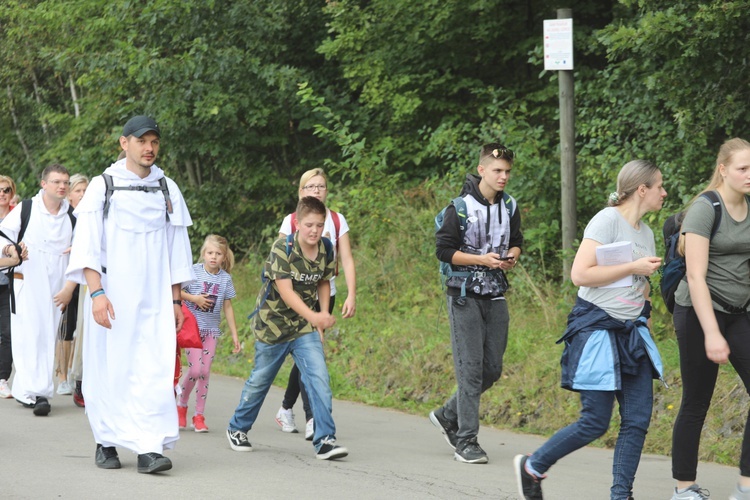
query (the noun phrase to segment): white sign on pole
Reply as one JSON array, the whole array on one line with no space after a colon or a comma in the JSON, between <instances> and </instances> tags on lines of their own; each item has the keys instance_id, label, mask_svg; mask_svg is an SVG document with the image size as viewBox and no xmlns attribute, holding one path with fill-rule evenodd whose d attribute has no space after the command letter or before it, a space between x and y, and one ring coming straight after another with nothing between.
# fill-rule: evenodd
<instances>
[{"instance_id":1,"label":"white sign on pole","mask_svg":"<svg viewBox=\"0 0 750 500\"><path fill-rule=\"evenodd\" d=\"M573 70L573 19L543 20L544 36L544 70Z\"/></svg>"}]
</instances>

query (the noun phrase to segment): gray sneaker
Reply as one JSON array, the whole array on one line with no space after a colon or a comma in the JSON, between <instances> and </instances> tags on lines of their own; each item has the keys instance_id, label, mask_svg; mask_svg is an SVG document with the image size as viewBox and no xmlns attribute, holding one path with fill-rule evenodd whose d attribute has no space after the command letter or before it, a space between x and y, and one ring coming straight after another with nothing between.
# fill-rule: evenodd
<instances>
[{"instance_id":1,"label":"gray sneaker","mask_svg":"<svg viewBox=\"0 0 750 500\"><path fill-rule=\"evenodd\" d=\"M488 462L488 458L485 452L479 445L475 438L469 440L461 441L457 443L454 455L454 459L460 462L474 464L483 464Z\"/></svg>"},{"instance_id":2,"label":"gray sneaker","mask_svg":"<svg viewBox=\"0 0 750 500\"><path fill-rule=\"evenodd\" d=\"M679 493L677 488L674 489L674 493L671 500L703 500L710 499L710 494L709 490L700 488L698 484L694 484Z\"/></svg>"},{"instance_id":3,"label":"gray sneaker","mask_svg":"<svg viewBox=\"0 0 750 500\"><path fill-rule=\"evenodd\" d=\"M750 500L750 492L746 491L744 492L739 489L739 485L735 485L735 487L732 493L729 498L729 500Z\"/></svg>"},{"instance_id":4,"label":"gray sneaker","mask_svg":"<svg viewBox=\"0 0 750 500\"><path fill-rule=\"evenodd\" d=\"M456 432L458 431L457 424L448 420L444 416L442 407L430 412L429 417L431 423L441 431L451 448L455 450L457 441Z\"/></svg>"}]
</instances>

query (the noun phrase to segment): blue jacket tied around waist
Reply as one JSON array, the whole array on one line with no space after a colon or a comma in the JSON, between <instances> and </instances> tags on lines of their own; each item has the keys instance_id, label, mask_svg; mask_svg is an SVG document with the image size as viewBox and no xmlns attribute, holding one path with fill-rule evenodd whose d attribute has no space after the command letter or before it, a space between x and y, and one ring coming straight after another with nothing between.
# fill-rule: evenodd
<instances>
[{"instance_id":1,"label":"blue jacket tied around waist","mask_svg":"<svg viewBox=\"0 0 750 500\"><path fill-rule=\"evenodd\" d=\"M567 327L564 334L557 342L565 344L561 360L562 374L561 387L572 391L589 390L613 391L622 389L621 374L635 374L644 357L648 358L652 367L653 375L664 383L661 357L647 327L647 323L651 310L650 302L646 301L645 305L636 321L622 321L611 317L602 309L592 303L578 297L576 303L568 317Z\"/></svg>"}]
</instances>

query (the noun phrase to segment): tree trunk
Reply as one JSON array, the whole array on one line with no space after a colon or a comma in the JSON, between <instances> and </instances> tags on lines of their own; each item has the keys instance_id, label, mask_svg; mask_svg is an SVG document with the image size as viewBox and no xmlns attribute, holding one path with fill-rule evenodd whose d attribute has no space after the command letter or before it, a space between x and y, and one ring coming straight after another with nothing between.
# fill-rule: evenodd
<instances>
[{"instance_id":1,"label":"tree trunk","mask_svg":"<svg viewBox=\"0 0 750 500\"><path fill-rule=\"evenodd\" d=\"M80 111L75 84L71 73L69 76L69 82L71 97L73 102L74 108L75 117L78 118L80 117Z\"/></svg>"},{"instance_id":2,"label":"tree trunk","mask_svg":"<svg viewBox=\"0 0 750 500\"><path fill-rule=\"evenodd\" d=\"M24 140L23 135L19 126L18 120L13 102L13 97L10 85L7 85L7 93L9 101L9 107L15 132L33 173L37 171L36 165Z\"/></svg>"},{"instance_id":3,"label":"tree trunk","mask_svg":"<svg viewBox=\"0 0 750 500\"><path fill-rule=\"evenodd\" d=\"M37 76L33 68L29 68L32 77L32 81L33 85L35 98L39 107L40 114L42 110L42 101L41 96L39 90L39 85ZM49 146L50 142L47 124L43 118L42 120L42 126L45 138L45 144Z\"/></svg>"}]
</instances>

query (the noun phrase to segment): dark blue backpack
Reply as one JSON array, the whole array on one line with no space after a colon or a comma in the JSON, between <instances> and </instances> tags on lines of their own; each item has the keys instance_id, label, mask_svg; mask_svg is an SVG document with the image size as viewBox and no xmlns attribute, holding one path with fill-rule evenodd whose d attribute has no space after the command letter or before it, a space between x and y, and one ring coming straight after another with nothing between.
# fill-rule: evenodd
<instances>
[{"instance_id":1,"label":"dark blue backpack","mask_svg":"<svg viewBox=\"0 0 750 500\"><path fill-rule=\"evenodd\" d=\"M265 288L264 295L258 306L255 309L247 318L250 319L257 314L267 299L271 289L271 281L265 275L263 268L261 271L261 278L263 285ZM326 263L331 262L334 258L334 252L333 245L329 239L323 236L321 239L323 241L326 253ZM285 248L287 257L291 254L294 242L294 233L287 235Z\"/></svg>"},{"instance_id":2,"label":"dark blue backpack","mask_svg":"<svg viewBox=\"0 0 750 500\"><path fill-rule=\"evenodd\" d=\"M680 282L685 279L686 267L684 256L679 254L678 249L679 239L681 232L681 225L684 218L685 212L680 212L669 217L665 222L663 228L663 233L666 250L661 275L660 291L665 304L670 313L673 313L675 303L674 294ZM721 202L716 191L708 191L700 195L710 201L714 208L715 215L709 240L713 238L719 227L722 216ZM718 302L729 311L731 306Z\"/></svg>"}]
</instances>

